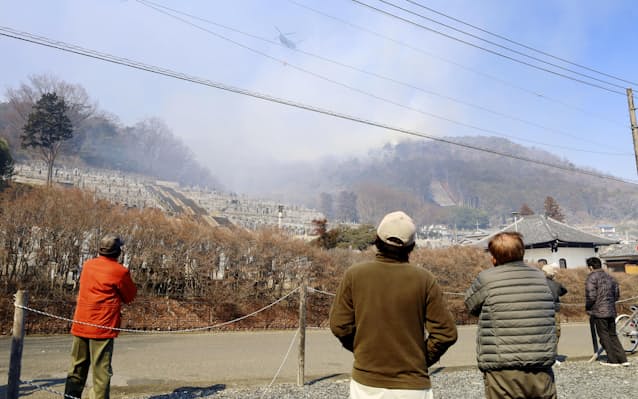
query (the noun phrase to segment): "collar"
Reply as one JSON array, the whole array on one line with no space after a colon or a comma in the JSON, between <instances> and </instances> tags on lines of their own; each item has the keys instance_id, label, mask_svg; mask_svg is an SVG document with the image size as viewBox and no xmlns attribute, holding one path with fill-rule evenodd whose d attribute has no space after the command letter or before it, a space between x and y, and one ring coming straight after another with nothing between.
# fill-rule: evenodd
<instances>
[{"instance_id":1,"label":"collar","mask_svg":"<svg viewBox=\"0 0 638 399\"><path fill-rule=\"evenodd\" d=\"M388 263L402 264L409 263L408 260L401 260L394 257L391 257L384 254L380 252L377 252L375 256L376 260L381 262Z\"/></svg>"}]
</instances>

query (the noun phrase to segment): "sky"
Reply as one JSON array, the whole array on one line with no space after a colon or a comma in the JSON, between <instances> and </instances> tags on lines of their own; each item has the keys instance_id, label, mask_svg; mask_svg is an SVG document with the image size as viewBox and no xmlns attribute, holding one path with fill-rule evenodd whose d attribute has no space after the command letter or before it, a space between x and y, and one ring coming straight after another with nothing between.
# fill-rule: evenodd
<instances>
[{"instance_id":1,"label":"sky","mask_svg":"<svg viewBox=\"0 0 638 399\"><path fill-rule=\"evenodd\" d=\"M524 145L544 149L580 167L594 169L626 180L638 180L625 88L638 89L638 7L634 1L556 0L521 1L517 0L359 0L365 4L389 12L392 16L350 0L247 0L225 1L113 0L0 1L0 28L39 36L224 85L434 137L501 136ZM411 137L400 133L94 59L0 36L0 101L6 101L6 89L16 87L31 75L50 74L70 83L82 85L101 110L116 116L123 125L132 125L152 116L160 118L229 189L241 187L247 176L269 164L366 154L369 149ZM432 22L437 21L519 52L513 52ZM529 49L533 48L575 64L570 64ZM280 30L284 36L295 48L282 45Z\"/></svg>"}]
</instances>

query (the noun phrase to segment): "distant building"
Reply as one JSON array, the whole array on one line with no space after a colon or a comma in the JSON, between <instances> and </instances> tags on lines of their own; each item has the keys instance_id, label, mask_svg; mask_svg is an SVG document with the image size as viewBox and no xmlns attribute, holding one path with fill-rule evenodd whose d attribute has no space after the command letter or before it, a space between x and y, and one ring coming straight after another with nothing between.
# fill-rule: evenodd
<instances>
[{"instance_id":1,"label":"distant building","mask_svg":"<svg viewBox=\"0 0 638 399\"><path fill-rule=\"evenodd\" d=\"M605 237L612 237L616 236L616 230L615 226L606 225L597 226L599 227L600 236L601 235Z\"/></svg>"},{"instance_id":2,"label":"distant building","mask_svg":"<svg viewBox=\"0 0 638 399\"><path fill-rule=\"evenodd\" d=\"M606 262L607 266L610 271L623 272L630 274L638 274L638 243L617 244L611 245L605 248L600 251L600 258Z\"/></svg>"},{"instance_id":3,"label":"distant building","mask_svg":"<svg viewBox=\"0 0 638 399\"><path fill-rule=\"evenodd\" d=\"M529 215L518 220L496 233L490 235L474 244L481 247L486 248L491 238L499 232L516 231L522 234L525 245L525 260L530 263L551 264L561 268L570 268L585 267L587 258L597 256L600 248L619 243L619 241L584 232L568 225L557 221L551 218L540 215Z\"/></svg>"}]
</instances>

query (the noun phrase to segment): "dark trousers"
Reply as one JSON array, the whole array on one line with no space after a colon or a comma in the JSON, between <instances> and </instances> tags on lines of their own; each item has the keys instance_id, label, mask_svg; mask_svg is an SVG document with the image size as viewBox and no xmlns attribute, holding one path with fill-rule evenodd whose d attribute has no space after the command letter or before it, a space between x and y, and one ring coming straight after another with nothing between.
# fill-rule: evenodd
<instances>
[{"instance_id":1,"label":"dark trousers","mask_svg":"<svg viewBox=\"0 0 638 399\"><path fill-rule=\"evenodd\" d=\"M611 363L623 363L627 361L627 357L617 336L616 327L614 318L593 318L594 323L599 339L601 345L607 354L608 362Z\"/></svg>"},{"instance_id":2,"label":"dark trousers","mask_svg":"<svg viewBox=\"0 0 638 399\"><path fill-rule=\"evenodd\" d=\"M552 368L542 370L532 370L508 369L488 371L484 372L484 377L485 393L486 399L556 399L557 395Z\"/></svg>"},{"instance_id":3,"label":"dark trousers","mask_svg":"<svg viewBox=\"0 0 638 399\"><path fill-rule=\"evenodd\" d=\"M71 362L72 363L68 373L65 385L65 395L69 395L77 398L81 398L90 367L92 368L93 374L93 386L89 396L92 399L109 399L110 395L110 381L112 374L111 364L114 342L113 338L107 339L95 339L83 338L74 336L72 345Z\"/></svg>"}]
</instances>

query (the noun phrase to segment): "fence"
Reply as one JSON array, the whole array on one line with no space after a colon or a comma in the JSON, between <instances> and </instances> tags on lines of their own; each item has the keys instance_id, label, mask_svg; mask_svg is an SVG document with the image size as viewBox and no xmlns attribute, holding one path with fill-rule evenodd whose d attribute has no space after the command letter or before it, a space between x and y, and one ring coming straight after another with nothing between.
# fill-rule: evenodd
<instances>
[{"instance_id":1,"label":"fence","mask_svg":"<svg viewBox=\"0 0 638 399\"><path fill-rule=\"evenodd\" d=\"M43 386L36 384L32 381L21 381L20 376L26 317L27 313L49 318L66 324L75 323L89 325L100 328L109 329L130 333L153 334L165 334L186 333L200 331L208 331L221 328L255 316L270 309L296 294L299 293L299 315L298 326L279 367L267 388L271 387L278 377L293 348L295 342L298 337L297 386L303 386L305 378L305 343L307 294L332 296L336 294L306 286L307 282L304 278L299 286L273 302L252 312L224 322L202 326L180 329L147 329L115 328L77 321L41 310L28 307L28 295L26 291L21 290L16 293L14 307L14 318L8 383L7 388L7 399L18 399L21 385L27 385L35 389L62 396L72 397ZM638 297L632 297L617 302L621 306L638 299ZM458 297L464 295L460 293L445 292L446 295ZM565 303L564 306L584 306L584 304Z\"/></svg>"}]
</instances>

